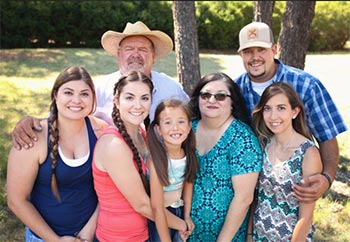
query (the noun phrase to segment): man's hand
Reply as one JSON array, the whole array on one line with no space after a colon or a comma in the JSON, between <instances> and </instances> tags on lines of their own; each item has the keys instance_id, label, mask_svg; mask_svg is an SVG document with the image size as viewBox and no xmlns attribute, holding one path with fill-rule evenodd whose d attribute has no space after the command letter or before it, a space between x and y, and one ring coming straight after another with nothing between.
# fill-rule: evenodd
<instances>
[{"instance_id":1,"label":"man's hand","mask_svg":"<svg viewBox=\"0 0 350 242\"><path fill-rule=\"evenodd\" d=\"M41 131L42 129L41 125L40 124L40 119L38 119L31 117L26 117L22 119L16 124L16 125L12 133L12 142L14 147L18 150L20 150L23 146L26 150L27 149L34 146L34 142L37 141L37 136L34 130L37 131Z\"/></svg>"},{"instance_id":2,"label":"man's hand","mask_svg":"<svg viewBox=\"0 0 350 242\"><path fill-rule=\"evenodd\" d=\"M301 180L302 185L293 185L292 189L294 190L293 194L299 202L312 202L316 200L322 196L328 189L329 185L328 181L323 175L319 174L316 174L309 177L305 178Z\"/></svg>"}]
</instances>

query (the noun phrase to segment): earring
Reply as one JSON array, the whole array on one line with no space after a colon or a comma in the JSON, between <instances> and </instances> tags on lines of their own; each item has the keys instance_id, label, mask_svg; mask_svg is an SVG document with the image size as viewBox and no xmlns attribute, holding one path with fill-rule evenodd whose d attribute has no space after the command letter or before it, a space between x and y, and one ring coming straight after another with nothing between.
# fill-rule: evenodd
<instances>
[{"instance_id":1,"label":"earring","mask_svg":"<svg viewBox=\"0 0 350 242\"><path fill-rule=\"evenodd\" d=\"M296 117L297 116L293 116L292 119L295 119Z\"/></svg>"}]
</instances>

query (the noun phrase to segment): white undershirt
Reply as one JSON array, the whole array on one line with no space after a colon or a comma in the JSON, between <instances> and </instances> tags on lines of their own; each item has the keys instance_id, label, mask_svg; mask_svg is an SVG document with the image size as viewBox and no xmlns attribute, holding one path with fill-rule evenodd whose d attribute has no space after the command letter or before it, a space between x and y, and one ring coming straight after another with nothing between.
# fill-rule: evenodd
<instances>
[{"instance_id":1,"label":"white undershirt","mask_svg":"<svg viewBox=\"0 0 350 242\"><path fill-rule=\"evenodd\" d=\"M84 156L80 158L76 159L72 159L65 157L60 147L58 147L58 151L60 155L63 162L67 165L71 167L77 167L82 165L88 160L90 153L90 151Z\"/></svg>"},{"instance_id":2,"label":"white undershirt","mask_svg":"<svg viewBox=\"0 0 350 242\"><path fill-rule=\"evenodd\" d=\"M253 90L261 96L264 90L271 84L272 84L272 80L269 80L269 81L261 83L253 82L252 81L252 86Z\"/></svg>"}]
</instances>

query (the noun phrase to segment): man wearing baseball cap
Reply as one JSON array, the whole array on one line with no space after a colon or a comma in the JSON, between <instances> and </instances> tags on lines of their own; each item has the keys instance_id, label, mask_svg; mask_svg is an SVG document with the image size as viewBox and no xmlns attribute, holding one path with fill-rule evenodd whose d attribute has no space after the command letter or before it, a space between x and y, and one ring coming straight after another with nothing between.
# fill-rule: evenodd
<instances>
[{"instance_id":1,"label":"man wearing baseball cap","mask_svg":"<svg viewBox=\"0 0 350 242\"><path fill-rule=\"evenodd\" d=\"M97 105L94 115L106 121L110 124L113 124L111 116L113 104L113 93L114 85L122 75L134 70L143 72L151 78L154 86L152 97L152 102L150 112L150 120L153 120L156 107L163 99L170 98L175 98L183 100L187 102L189 98L180 83L172 79L164 73L160 73L152 70L153 65L156 59L163 57L170 53L173 48L173 44L172 40L166 33L156 30L150 30L141 20L134 23L127 23L123 32L107 31L103 34L101 41L102 47L110 54L116 57L120 70L107 75L100 79L94 82L96 91ZM32 147L37 137L33 129L41 131L41 127L39 123L40 119L30 117L26 117L19 121L12 133L13 146L18 149Z\"/></svg>"},{"instance_id":2,"label":"man wearing baseball cap","mask_svg":"<svg viewBox=\"0 0 350 242\"><path fill-rule=\"evenodd\" d=\"M238 52L242 59L245 68L247 72L238 77L235 81L240 86L246 101L249 112L251 113L258 102L263 91L272 83L281 81L290 83L296 90L305 107L305 114L307 125L312 134L318 142L323 165L323 172L309 177L302 180L302 185L297 185L293 186L294 196L301 202L307 202L316 200L324 194L330 187L335 176L339 161L339 150L336 136L343 132L347 129L345 124L337 108L330 95L319 79L300 69L285 65L279 60L275 58L277 51L277 45L274 43L273 34L270 27L266 24L261 22L252 22L242 28L239 34L239 41L240 45Z\"/></svg>"}]
</instances>

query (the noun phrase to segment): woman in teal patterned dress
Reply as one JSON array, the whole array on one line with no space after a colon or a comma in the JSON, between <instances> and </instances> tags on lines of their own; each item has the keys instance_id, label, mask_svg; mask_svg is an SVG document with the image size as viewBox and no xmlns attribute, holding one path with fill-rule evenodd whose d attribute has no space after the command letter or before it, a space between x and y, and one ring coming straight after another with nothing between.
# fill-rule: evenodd
<instances>
[{"instance_id":1,"label":"woman in teal patterned dress","mask_svg":"<svg viewBox=\"0 0 350 242\"><path fill-rule=\"evenodd\" d=\"M202 78L194 89L190 102L194 115L193 126L196 136L197 147L196 154L199 160L200 168L195 180L192 205L191 216L196 226L188 241L201 242L206 241L210 242L219 241L246 241L247 212L253 199L255 187L262 162L262 155L259 143L255 135L249 125L249 121L245 103L239 88L232 79L223 73L211 73Z\"/></svg>"},{"instance_id":2,"label":"woman in teal patterned dress","mask_svg":"<svg viewBox=\"0 0 350 242\"><path fill-rule=\"evenodd\" d=\"M253 123L260 142L264 149L263 167L259 176L257 202L253 219L253 226L249 228L249 233L253 232L253 237L254 241L281 241L285 242L290 241L312 241L313 233L312 218L315 205L315 201L310 203L299 203L293 195L292 184L300 184L303 177L306 177L322 172L322 166L320 154L305 125L304 113L302 104L292 86L285 82L276 82L267 87L263 93L259 102L253 112Z\"/></svg>"}]
</instances>

